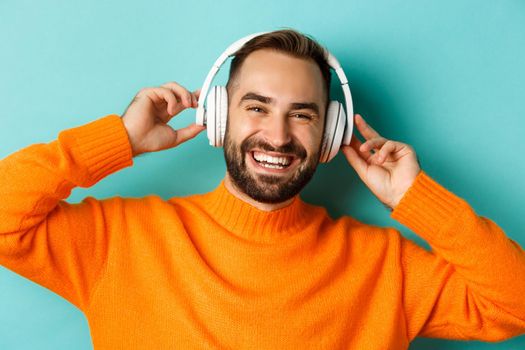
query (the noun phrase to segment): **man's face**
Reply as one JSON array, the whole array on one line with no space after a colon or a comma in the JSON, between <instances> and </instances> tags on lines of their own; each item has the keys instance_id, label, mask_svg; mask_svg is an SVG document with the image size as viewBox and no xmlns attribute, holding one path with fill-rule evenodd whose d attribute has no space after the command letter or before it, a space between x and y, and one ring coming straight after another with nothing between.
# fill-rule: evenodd
<instances>
[{"instance_id":1,"label":"man's face","mask_svg":"<svg viewBox=\"0 0 525 350\"><path fill-rule=\"evenodd\" d=\"M247 56L229 92L228 124L225 137L224 150L228 173L234 185L240 190L258 202L267 203L281 203L298 194L311 178L317 166L324 123L326 103L323 78L320 69L314 61L295 58L273 50L258 50Z\"/></svg>"}]
</instances>

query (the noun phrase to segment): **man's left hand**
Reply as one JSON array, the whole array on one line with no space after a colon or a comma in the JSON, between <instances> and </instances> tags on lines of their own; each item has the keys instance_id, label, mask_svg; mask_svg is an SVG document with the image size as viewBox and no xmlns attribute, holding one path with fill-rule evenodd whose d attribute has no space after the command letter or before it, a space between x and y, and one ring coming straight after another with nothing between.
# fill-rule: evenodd
<instances>
[{"instance_id":1,"label":"man's left hand","mask_svg":"<svg viewBox=\"0 0 525 350\"><path fill-rule=\"evenodd\" d=\"M413 183L416 177L421 170L414 149L410 146L406 144L386 139L378 134L374 129L367 124L360 114L356 114L354 120L358 130L365 140L363 144L354 133L350 145L346 145L342 146L342 150L351 166L355 169L358 175L367 186L378 198L383 203L392 209L395 208L403 196Z\"/></svg>"}]
</instances>

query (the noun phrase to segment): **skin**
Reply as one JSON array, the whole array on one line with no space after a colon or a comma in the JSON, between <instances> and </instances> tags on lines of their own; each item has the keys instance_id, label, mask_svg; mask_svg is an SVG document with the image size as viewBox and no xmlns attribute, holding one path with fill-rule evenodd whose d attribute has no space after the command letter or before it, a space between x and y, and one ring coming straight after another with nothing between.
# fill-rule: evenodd
<instances>
[{"instance_id":1,"label":"skin","mask_svg":"<svg viewBox=\"0 0 525 350\"><path fill-rule=\"evenodd\" d=\"M321 141L326 103L320 70L312 61L299 59L271 50L257 50L247 57L230 92L229 115L229 132L232 139L238 144L248 137L254 136L276 147L287 143L292 138L303 146L310 157L318 149ZM360 142L355 131L350 145L341 147L341 151L364 183L382 203L392 209L396 207L421 170L415 152L411 146L384 138L365 122L361 115L355 114L354 120L357 130L366 141ZM169 82L159 87L145 88L139 91L122 116L123 123L127 131L134 156L147 152L153 152L174 147L193 138L206 128L195 124L176 130L166 123L186 108L196 108L200 90L192 92L174 82ZM236 197L262 210L272 211L289 205L295 197L280 203L263 203L255 201L237 188L227 173L225 177L225 186ZM285 182L301 164L297 160L284 171L278 172L258 167L247 158L247 169L254 174L270 173L275 176L281 176ZM241 99L249 92L272 99L263 102L258 98ZM298 102L309 103L308 107L293 105ZM311 107L317 105L317 110Z\"/></svg>"},{"instance_id":2,"label":"skin","mask_svg":"<svg viewBox=\"0 0 525 350\"><path fill-rule=\"evenodd\" d=\"M228 130L229 136L237 144L250 137L258 139L276 148L281 147L294 140L307 151L307 159L301 160L296 157L285 171L263 168L253 161L251 151L255 151L277 157L290 155L285 153L267 152L257 148L253 149L245 155L247 169L253 176L262 175L278 176L284 184L299 168L318 153L323 130L326 102L321 72L315 62L297 58L271 50L258 50L248 56L241 67L231 92L228 114L229 121ZM246 195L241 189L237 187L228 173L225 174L225 186L233 194L244 201L262 210L271 211L289 205L294 198L278 203L261 203Z\"/></svg>"}]
</instances>

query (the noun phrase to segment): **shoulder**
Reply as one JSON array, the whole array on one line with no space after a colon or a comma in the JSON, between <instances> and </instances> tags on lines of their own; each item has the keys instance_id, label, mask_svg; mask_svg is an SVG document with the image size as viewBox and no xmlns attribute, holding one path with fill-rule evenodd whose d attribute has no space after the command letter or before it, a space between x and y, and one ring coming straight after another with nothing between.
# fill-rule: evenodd
<instances>
[{"instance_id":1,"label":"shoulder","mask_svg":"<svg viewBox=\"0 0 525 350\"><path fill-rule=\"evenodd\" d=\"M139 212L144 213L167 209L170 207L170 202L155 194L151 194L143 197L132 197L114 196L100 199L90 196L84 198L81 202L73 204L65 203L63 205L74 208L91 208L94 210L100 210L105 212L108 214L113 214L135 212Z\"/></svg>"},{"instance_id":2,"label":"shoulder","mask_svg":"<svg viewBox=\"0 0 525 350\"><path fill-rule=\"evenodd\" d=\"M362 247L363 249L392 248L399 249L401 242L404 238L396 227L383 226L367 223L352 216L348 215L344 215L336 218L332 218L327 215L330 218L326 221L325 225L331 229L337 231L346 236L348 242L354 246Z\"/></svg>"}]
</instances>

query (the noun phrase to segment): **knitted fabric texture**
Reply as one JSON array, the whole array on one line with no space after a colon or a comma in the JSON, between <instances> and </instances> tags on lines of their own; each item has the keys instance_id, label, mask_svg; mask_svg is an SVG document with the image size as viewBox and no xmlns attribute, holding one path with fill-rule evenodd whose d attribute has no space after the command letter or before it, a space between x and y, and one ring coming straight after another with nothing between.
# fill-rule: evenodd
<instances>
[{"instance_id":1,"label":"knitted fabric texture","mask_svg":"<svg viewBox=\"0 0 525 350\"><path fill-rule=\"evenodd\" d=\"M404 237L395 229L364 224L349 216L333 220L323 208L308 204L298 197L288 206L272 212L261 211L231 195L222 183L210 193L166 200L154 195L138 198L115 197L103 200L87 197L79 204L70 204L65 201L75 186L89 187L108 175L133 164L131 148L120 116L109 115L88 124L62 131L57 140L24 148L0 161L0 264L66 298L87 315L94 349L406 349L416 336L499 341L525 332L525 252L491 220L478 216L466 202L440 185L423 171L390 215L425 239L433 249L429 252Z\"/></svg>"}]
</instances>

